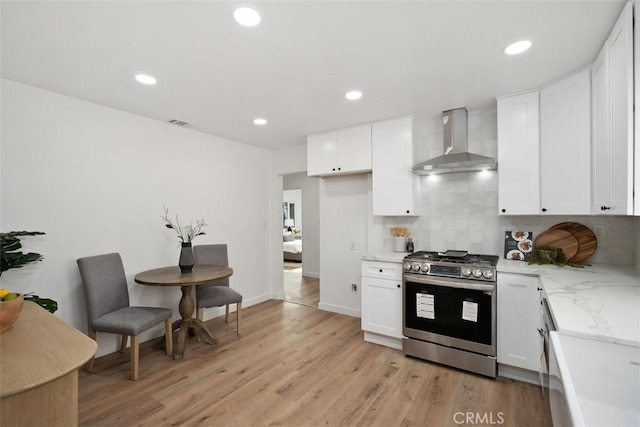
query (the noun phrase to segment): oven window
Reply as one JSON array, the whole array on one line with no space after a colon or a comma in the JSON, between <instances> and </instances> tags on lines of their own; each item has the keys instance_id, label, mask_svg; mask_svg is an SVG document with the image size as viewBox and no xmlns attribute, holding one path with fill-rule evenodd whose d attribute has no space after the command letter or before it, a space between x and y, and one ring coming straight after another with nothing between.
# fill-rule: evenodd
<instances>
[{"instance_id":1,"label":"oven window","mask_svg":"<svg viewBox=\"0 0 640 427\"><path fill-rule=\"evenodd\" d=\"M405 327L489 345L492 345L492 296L481 291L405 282Z\"/></svg>"}]
</instances>

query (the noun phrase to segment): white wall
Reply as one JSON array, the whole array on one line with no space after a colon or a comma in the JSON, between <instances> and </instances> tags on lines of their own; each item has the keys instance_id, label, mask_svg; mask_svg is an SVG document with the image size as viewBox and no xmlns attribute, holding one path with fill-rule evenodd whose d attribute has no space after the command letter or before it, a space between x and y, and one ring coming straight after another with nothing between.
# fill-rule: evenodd
<instances>
[{"instance_id":1,"label":"white wall","mask_svg":"<svg viewBox=\"0 0 640 427\"><path fill-rule=\"evenodd\" d=\"M230 264L235 269L230 285L243 294L245 307L270 298L274 295L273 284L263 278L270 261L268 236L281 231L281 223L274 231L275 215L269 202L280 195L273 194L271 156L268 151L2 79L1 203L0 230L37 230L47 232L46 236L24 238L25 250L41 253L46 259L41 263L2 274L2 286L21 292L32 292L58 300L60 308L56 315L82 331L86 331L86 310L76 258L110 252L120 252L130 283L131 304L167 306L174 309L174 318L179 318L177 308L181 290L143 286L132 282L136 272L177 263L179 250L177 237L161 223L162 204L185 220L206 219L206 235L196 238L195 244L227 242ZM117 349L116 337L100 334L98 355ZM146 336L163 334L161 326ZM208 309L207 318L217 312ZM281 260L281 245L277 254Z\"/></svg>"},{"instance_id":2,"label":"white wall","mask_svg":"<svg viewBox=\"0 0 640 427\"><path fill-rule=\"evenodd\" d=\"M320 299L319 308L326 310L359 317L360 311L361 259L367 251L367 215L369 211L368 180L367 175L353 175L327 178L320 181ZM358 293L351 293L351 284L358 284Z\"/></svg>"},{"instance_id":3,"label":"white wall","mask_svg":"<svg viewBox=\"0 0 640 427\"><path fill-rule=\"evenodd\" d=\"M302 210L304 214L302 226L303 266L303 276L306 276L318 278L320 261L319 256L319 239L320 241L319 226L320 221L319 214L319 191L320 179L312 177L308 177L305 172L285 175L283 178L283 186L285 190L296 188L302 189ZM296 228L298 224L296 221Z\"/></svg>"}]
</instances>

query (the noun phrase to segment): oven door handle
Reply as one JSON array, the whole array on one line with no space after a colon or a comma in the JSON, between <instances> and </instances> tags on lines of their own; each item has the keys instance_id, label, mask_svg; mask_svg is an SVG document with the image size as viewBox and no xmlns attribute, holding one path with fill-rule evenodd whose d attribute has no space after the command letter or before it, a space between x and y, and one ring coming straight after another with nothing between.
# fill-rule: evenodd
<instances>
[{"instance_id":1,"label":"oven door handle","mask_svg":"<svg viewBox=\"0 0 640 427\"><path fill-rule=\"evenodd\" d=\"M422 284L439 286L453 288L467 289L490 292L495 292L495 284L491 283L467 282L462 282L455 280L449 280L440 278L436 278L432 276L427 277L410 275L404 275L404 282L412 282Z\"/></svg>"}]
</instances>

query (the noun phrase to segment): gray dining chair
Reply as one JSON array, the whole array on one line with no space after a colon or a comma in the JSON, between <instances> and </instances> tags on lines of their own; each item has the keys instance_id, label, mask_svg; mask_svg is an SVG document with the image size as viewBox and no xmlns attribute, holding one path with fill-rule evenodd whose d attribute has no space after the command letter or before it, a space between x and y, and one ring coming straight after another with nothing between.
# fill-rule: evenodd
<instances>
[{"instance_id":1,"label":"gray dining chair","mask_svg":"<svg viewBox=\"0 0 640 427\"><path fill-rule=\"evenodd\" d=\"M121 335L121 341L120 352L124 352L129 335L131 339L130 352L131 366L131 380L137 380L139 369L139 334L163 322L165 323L165 330L166 354L171 355L173 350L172 329L172 310L167 308L136 306L130 306L127 282L121 256L117 253L112 253L81 258L77 260L83 285L88 313L88 335L96 341L96 332L112 333ZM94 357L87 363L86 371L90 373L93 368Z\"/></svg>"},{"instance_id":2,"label":"gray dining chair","mask_svg":"<svg viewBox=\"0 0 640 427\"><path fill-rule=\"evenodd\" d=\"M236 303L236 320L237 334L241 335L241 315L242 295L229 287L229 278L225 278L208 284L202 285L196 287L196 296L197 318L202 322L205 308L225 306L225 322L229 322L229 305ZM210 244L208 245L200 245L194 246L194 259L196 264L218 265L228 267L228 253L226 244Z\"/></svg>"}]
</instances>

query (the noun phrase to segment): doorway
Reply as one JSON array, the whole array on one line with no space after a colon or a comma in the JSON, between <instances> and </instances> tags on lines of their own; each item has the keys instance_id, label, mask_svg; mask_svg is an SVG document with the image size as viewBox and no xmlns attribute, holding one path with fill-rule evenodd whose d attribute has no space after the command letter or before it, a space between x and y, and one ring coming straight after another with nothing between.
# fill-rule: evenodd
<instances>
[{"instance_id":1,"label":"doorway","mask_svg":"<svg viewBox=\"0 0 640 427\"><path fill-rule=\"evenodd\" d=\"M313 271L318 263L316 258L318 253L317 224L318 209L317 194L317 180L308 177L304 173L298 174L285 175L283 181L282 227L283 231L283 289L285 301L314 307L318 307L319 301L319 277Z\"/></svg>"}]
</instances>

